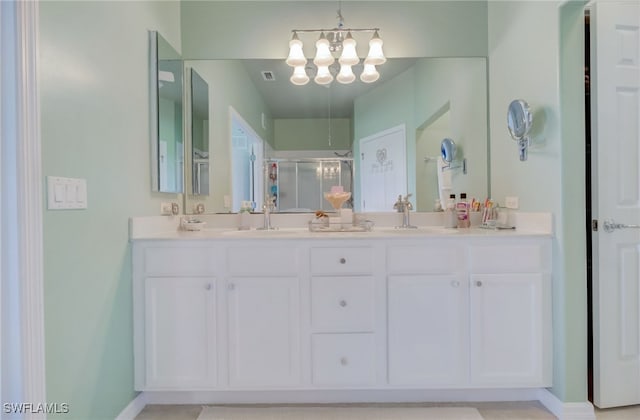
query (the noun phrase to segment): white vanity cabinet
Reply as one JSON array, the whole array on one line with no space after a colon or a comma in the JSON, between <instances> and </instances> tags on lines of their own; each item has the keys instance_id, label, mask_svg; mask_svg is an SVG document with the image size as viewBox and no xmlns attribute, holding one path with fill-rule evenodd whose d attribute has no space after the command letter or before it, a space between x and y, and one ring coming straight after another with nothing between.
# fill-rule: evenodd
<instances>
[{"instance_id":1,"label":"white vanity cabinet","mask_svg":"<svg viewBox=\"0 0 640 420\"><path fill-rule=\"evenodd\" d=\"M380 270L376 270L376 261L380 261L384 254L384 250L371 244L346 246L333 243L324 246L315 245L310 248L310 288L311 342L311 380L313 385L321 387L372 386L377 382L377 368L384 354L384 346L379 345L381 332L381 320L380 312L383 308L383 301L379 297Z\"/></svg>"},{"instance_id":2,"label":"white vanity cabinet","mask_svg":"<svg viewBox=\"0 0 640 420\"><path fill-rule=\"evenodd\" d=\"M134 246L134 333L135 379L136 389L157 390L196 389L207 389L217 386L217 300L218 282L216 261L211 256L217 253L209 246L182 246L177 248L167 242L144 246Z\"/></svg>"},{"instance_id":3,"label":"white vanity cabinet","mask_svg":"<svg viewBox=\"0 0 640 420\"><path fill-rule=\"evenodd\" d=\"M177 386L189 388L196 387L210 387L216 385L216 365L215 361L216 349L215 325L216 317L216 282L214 278L182 277L146 277L145 282L145 318L147 322L145 328L145 359L146 383L149 388L171 388Z\"/></svg>"},{"instance_id":4,"label":"white vanity cabinet","mask_svg":"<svg viewBox=\"0 0 640 420\"><path fill-rule=\"evenodd\" d=\"M529 387L550 386L551 382L551 266L550 241L541 239L505 238L487 240L474 238L464 245L455 241L419 241L388 247L389 380L391 384L406 385L453 387L457 386L484 387Z\"/></svg>"},{"instance_id":5,"label":"white vanity cabinet","mask_svg":"<svg viewBox=\"0 0 640 420\"><path fill-rule=\"evenodd\" d=\"M551 354L551 251L549 241L534 240L526 241L515 241L506 239L501 241L479 241L469 247L470 276L471 384L478 386L500 386L507 383L513 386L550 386L552 377Z\"/></svg>"},{"instance_id":6,"label":"white vanity cabinet","mask_svg":"<svg viewBox=\"0 0 640 420\"><path fill-rule=\"evenodd\" d=\"M294 386L300 384L300 312L298 248L281 243L268 243L261 245L230 246L226 252L228 278L226 284L229 379L229 386L235 388L261 388Z\"/></svg>"},{"instance_id":7,"label":"white vanity cabinet","mask_svg":"<svg viewBox=\"0 0 640 420\"><path fill-rule=\"evenodd\" d=\"M469 300L466 273L466 250L464 246L448 241L414 241L391 245L387 247L388 281L388 310L389 384L407 386L448 387L465 384L468 373L468 316Z\"/></svg>"},{"instance_id":8,"label":"white vanity cabinet","mask_svg":"<svg viewBox=\"0 0 640 420\"><path fill-rule=\"evenodd\" d=\"M274 401L285 402L292 391L304 391L308 393L397 390L415 390L539 388L551 386L551 240L550 236L472 231L433 235L367 233L343 236L315 234L299 237L228 239L224 237L164 240L135 240L133 250L135 390L145 391L236 391L250 396L252 391L271 391Z\"/></svg>"}]
</instances>

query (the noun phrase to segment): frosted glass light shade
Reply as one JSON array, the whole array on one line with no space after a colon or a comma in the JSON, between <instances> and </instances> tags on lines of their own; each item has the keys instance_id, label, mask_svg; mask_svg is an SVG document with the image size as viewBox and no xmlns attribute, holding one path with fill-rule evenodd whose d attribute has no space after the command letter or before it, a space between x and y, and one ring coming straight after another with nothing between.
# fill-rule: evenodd
<instances>
[{"instance_id":1,"label":"frosted glass light shade","mask_svg":"<svg viewBox=\"0 0 640 420\"><path fill-rule=\"evenodd\" d=\"M356 78L356 77L352 70L351 65L342 65L339 73L336 77L336 79L339 83L346 84L352 83Z\"/></svg>"},{"instance_id":2,"label":"frosted glass light shade","mask_svg":"<svg viewBox=\"0 0 640 420\"><path fill-rule=\"evenodd\" d=\"M322 32L320 37L316 43L316 55L314 59L314 64L317 66L329 66L334 63L335 59L332 55L330 51L330 43Z\"/></svg>"},{"instance_id":3,"label":"frosted glass light shade","mask_svg":"<svg viewBox=\"0 0 640 420\"><path fill-rule=\"evenodd\" d=\"M359 59L357 55L356 48L356 41L352 37L350 31L347 36L343 42L343 48L342 53L339 59L339 63L343 65L347 65L351 66L359 63Z\"/></svg>"},{"instance_id":4,"label":"frosted glass light shade","mask_svg":"<svg viewBox=\"0 0 640 420\"><path fill-rule=\"evenodd\" d=\"M296 66L292 75L290 78L291 83L292 83L299 86L304 85L308 83L310 79L306 73L305 67L306 66L302 65L300 66Z\"/></svg>"},{"instance_id":5,"label":"frosted glass light shade","mask_svg":"<svg viewBox=\"0 0 640 420\"><path fill-rule=\"evenodd\" d=\"M369 51L367 56L365 59L365 64L379 65L386 62L386 57L385 57L382 49L383 43L382 39L379 38L377 30L369 43Z\"/></svg>"},{"instance_id":6,"label":"frosted glass light shade","mask_svg":"<svg viewBox=\"0 0 640 420\"><path fill-rule=\"evenodd\" d=\"M318 66L318 69L317 74L314 79L314 81L318 84L323 85L331 83L333 81L333 77L330 72L328 66Z\"/></svg>"},{"instance_id":7,"label":"frosted glass light shade","mask_svg":"<svg viewBox=\"0 0 640 420\"><path fill-rule=\"evenodd\" d=\"M372 64L367 64L366 61L364 65L364 69L360 77L361 81L365 83L371 83L377 81L380 75L377 71L376 67Z\"/></svg>"},{"instance_id":8,"label":"frosted glass light shade","mask_svg":"<svg viewBox=\"0 0 640 420\"><path fill-rule=\"evenodd\" d=\"M297 37L294 33L294 37L289 43L290 49L288 57L286 60L286 64L292 67L301 66L305 65L307 61L304 55L303 50L303 43Z\"/></svg>"}]
</instances>

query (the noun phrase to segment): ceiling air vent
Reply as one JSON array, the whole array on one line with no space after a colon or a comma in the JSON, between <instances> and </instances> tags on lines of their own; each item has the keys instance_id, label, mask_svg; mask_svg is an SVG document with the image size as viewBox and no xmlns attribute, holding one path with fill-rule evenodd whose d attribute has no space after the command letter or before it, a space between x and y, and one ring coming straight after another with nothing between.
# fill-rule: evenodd
<instances>
[{"instance_id":1,"label":"ceiling air vent","mask_svg":"<svg viewBox=\"0 0 640 420\"><path fill-rule=\"evenodd\" d=\"M261 73L264 81L275 81L275 76L273 72L271 71L262 71Z\"/></svg>"}]
</instances>

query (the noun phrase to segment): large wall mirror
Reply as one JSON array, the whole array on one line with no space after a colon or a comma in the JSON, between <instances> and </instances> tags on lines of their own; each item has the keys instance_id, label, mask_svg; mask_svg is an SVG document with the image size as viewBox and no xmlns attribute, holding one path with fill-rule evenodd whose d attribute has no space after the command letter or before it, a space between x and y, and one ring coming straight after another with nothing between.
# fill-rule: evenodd
<instances>
[{"instance_id":1,"label":"large wall mirror","mask_svg":"<svg viewBox=\"0 0 640 420\"><path fill-rule=\"evenodd\" d=\"M379 207L393 212L392 205L398 194L412 193L415 208L419 211L432 211L439 195L438 182L451 182L452 193L465 193L480 200L488 196L487 137L487 85L486 58L392 58L380 68L381 79L373 84L356 83L349 85L332 84L328 88L310 83L305 86L294 86L289 82L290 68L281 60L186 60L185 67L196 69L203 83L192 83L193 88L216 93L209 98L210 109L208 162L209 196L186 195L185 209L188 213L199 203L204 203L207 212L226 212L233 209L233 202L252 199L250 192L239 198L238 183L248 183L247 192L257 187L243 172L240 176L233 175L247 162L233 163L237 147L264 151L263 159L269 161L263 172L254 170L255 177L261 175L266 182L264 192L268 197L274 190L290 208L278 207L279 211L304 208L315 209L322 192L317 185L329 185L316 179L324 176L325 159L356 156L352 165L342 165L342 180L353 179L354 205L358 211L359 188L366 170L361 161L360 140L400 125L405 126L406 191L391 189L386 193L390 205ZM445 138L452 138L457 146L456 161L466 160L466 174L457 163L445 169L439 163L441 141ZM279 171L293 166L292 161L304 161L305 172L298 170L299 177L289 183L297 191L289 191L285 179L285 173L275 174L279 182L272 182L272 162L280 160ZM302 192L315 204L296 203L290 206L285 198ZM251 136L238 130L234 122L239 117L248 126ZM244 156L249 160L258 153L246 152ZM194 178L195 166L186 176ZM309 163L310 159L319 159L314 163ZM263 167L254 163L253 168Z\"/></svg>"},{"instance_id":2,"label":"large wall mirror","mask_svg":"<svg viewBox=\"0 0 640 420\"><path fill-rule=\"evenodd\" d=\"M156 191L168 193L183 193L185 172L184 163L183 112L183 62L178 52L156 31L149 31L150 58L150 82L151 114L150 119L151 147L152 191Z\"/></svg>"}]
</instances>

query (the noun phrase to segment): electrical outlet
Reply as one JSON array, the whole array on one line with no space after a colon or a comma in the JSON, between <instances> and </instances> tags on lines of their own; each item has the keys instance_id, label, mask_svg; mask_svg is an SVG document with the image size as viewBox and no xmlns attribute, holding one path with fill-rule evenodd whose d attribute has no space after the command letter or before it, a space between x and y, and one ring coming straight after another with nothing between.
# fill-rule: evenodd
<instances>
[{"instance_id":1,"label":"electrical outlet","mask_svg":"<svg viewBox=\"0 0 640 420\"><path fill-rule=\"evenodd\" d=\"M173 206L171 202L162 202L160 206L160 214L164 216L168 216L173 215Z\"/></svg>"},{"instance_id":2,"label":"electrical outlet","mask_svg":"<svg viewBox=\"0 0 640 420\"><path fill-rule=\"evenodd\" d=\"M519 198L516 196L509 196L505 197L505 207L509 209L518 209L519 207Z\"/></svg>"}]
</instances>

